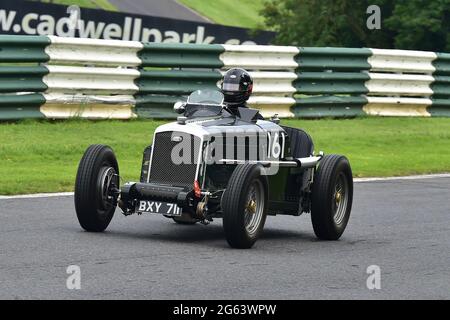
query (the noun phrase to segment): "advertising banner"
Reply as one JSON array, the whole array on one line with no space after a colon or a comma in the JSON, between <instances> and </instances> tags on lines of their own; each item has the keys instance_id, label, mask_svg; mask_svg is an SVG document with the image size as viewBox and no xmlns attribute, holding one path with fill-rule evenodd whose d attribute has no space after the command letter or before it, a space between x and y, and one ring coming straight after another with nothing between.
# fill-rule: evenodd
<instances>
[{"instance_id":1,"label":"advertising banner","mask_svg":"<svg viewBox=\"0 0 450 320\"><path fill-rule=\"evenodd\" d=\"M94 9L80 8L76 6L67 6L30 1L14 0L2 0L0 6L0 34L31 35L55 35L65 37L75 37L101 39L128 40L149 42L209 44L213 43L228 44L257 44L262 45L269 44L276 34L272 32L250 30L242 28L231 27L207 23L202 23L158 17L131 14Z\"/></svg>"}]
</instances>

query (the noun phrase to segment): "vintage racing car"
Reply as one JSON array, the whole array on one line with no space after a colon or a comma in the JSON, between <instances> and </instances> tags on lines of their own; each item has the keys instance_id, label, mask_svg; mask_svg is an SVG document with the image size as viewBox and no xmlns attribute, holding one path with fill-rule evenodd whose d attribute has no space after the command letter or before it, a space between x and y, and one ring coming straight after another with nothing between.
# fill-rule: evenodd
<instances>
[{"instance_id":1,"label":"vintage racing car","mask_svg":"<svg viewBox=\"0 0 450 320\"><path fill-rule=\"evenodd\" d=\"M154 133L153 143L144 150L140 182L127 182L120 187L119 166L112 148L104 145L93 145L88 148L80 161L75 183L75 207L80 226L89 232L102 232L108 227L118 205L126 216L134 214L159 214L181 224L209 223L215 218L222 218L226 238L230 246L236 248L250 248L261 235L267 215L288 215L299 216L303 213L310 213L314 232L318 238L326 240L338 240L346 228L352 207L353 183L351 168L346 156L315 154L312 138L303 130L282 126L276 115L268 120L262 120L258 110L241 107L233 111L225 104L221 91L199 90L192 93L186 102L175 103L174 110L180 114L177 121L159 126Z\"/></svg>"}]
</instances>

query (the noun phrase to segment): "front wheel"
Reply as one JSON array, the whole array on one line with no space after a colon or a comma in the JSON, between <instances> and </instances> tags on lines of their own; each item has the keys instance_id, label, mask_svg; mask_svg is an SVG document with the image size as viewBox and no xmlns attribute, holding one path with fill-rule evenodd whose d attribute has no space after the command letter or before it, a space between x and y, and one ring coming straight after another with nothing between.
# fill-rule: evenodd
<instances>
[{"instance_id":1,"label":"front wheel","mask_svg":"<svg viewBox=\"0 0 450 320\"><path fill-rule=\"evenodd\" d=\"M101 232L105 230L109 224L115 212L117 201L117 191L119 188L119 170L116 158L113 151L110 147L102 145L91 145L86 151L80 161L76 178L74 199L76 212L81 227L87 231L92 232Z\"/></svg>"},{"instance_id":2,"label":"front wheel","mask_svg":"<svg viewBox=\"0 0 450 320\"><path fill-rule=\"evenodd\" d=\"M352 206L353 192L353 181L351 168L347 158L339 155L328 155L323 157L314 176L312 191L311 216L313 228L316 235L319 239L326 240L338 240L343 233L348 223Z\"/></svg>"},{"instance_id":3,"label":"front wheel","mask_svg":"<svg viewBox=\"0 0 450 320\"><path fill-rule=\"evenodd\" d=\"M251 248L257 240L261 234L265 223L267 213L268 193L268 186L267 177L262 174L264 169L261 165L243 164L236 167L230 179L226 190L222 198L223 225L227 241L231 247L243 249Z\"/></svg>"}]
</instances>

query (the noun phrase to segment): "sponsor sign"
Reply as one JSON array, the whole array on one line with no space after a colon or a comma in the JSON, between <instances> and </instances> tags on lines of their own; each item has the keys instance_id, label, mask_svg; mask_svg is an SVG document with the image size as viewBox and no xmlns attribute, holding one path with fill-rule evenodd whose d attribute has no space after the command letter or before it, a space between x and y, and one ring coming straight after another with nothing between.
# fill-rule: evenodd
<instances>
[{"instance_id":1,"label":"sponsor sign","mask_svg":"<svg viewBox=\"0 0 450 320\"><path fill-rule=\"evenodd\" d=\"M0 34L31 35L55 35L63 37L75 37L101 39L128 40L147 42L184 43L209 44L213 43L228 44L257 44L262 45L269 44L274 37L276 33L264 31L253 31L242 28L230 27L207 23L201 23L182 20L107 11L95 9L79 8L75 6L67 6L29 1L15 0L2 0L0 6Z\"/></svg>"}]
</instances>

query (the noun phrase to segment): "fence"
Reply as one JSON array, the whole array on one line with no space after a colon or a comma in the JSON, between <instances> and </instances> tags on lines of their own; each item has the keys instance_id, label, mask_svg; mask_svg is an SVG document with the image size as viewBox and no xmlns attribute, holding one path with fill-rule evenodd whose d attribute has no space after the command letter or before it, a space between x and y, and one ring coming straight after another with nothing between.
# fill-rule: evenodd
<instances>
[{"instance_id":1,"label":"fence","mask_svg":"<svg viewBox=\"0 0 450 320\"><path fill-rule=\"evenodd\" d=\"M57 119L73 117L126 119L136 117L159 118L171 118L177 116L172 111L173 102L185 99L190 92L203 88L217 88L224 71L231 67L241 67L249 70L254 78L254 94L248 102L267 116L277 113L282 117L347 117L367 114L383 116L450 116L450 54L427 52L395 50L337 48L305 48L274 46L258 46L159 44L129 41L101 40L39 36L0 36L0 119L45 118Z\"/></svg>"}]
</instances>

